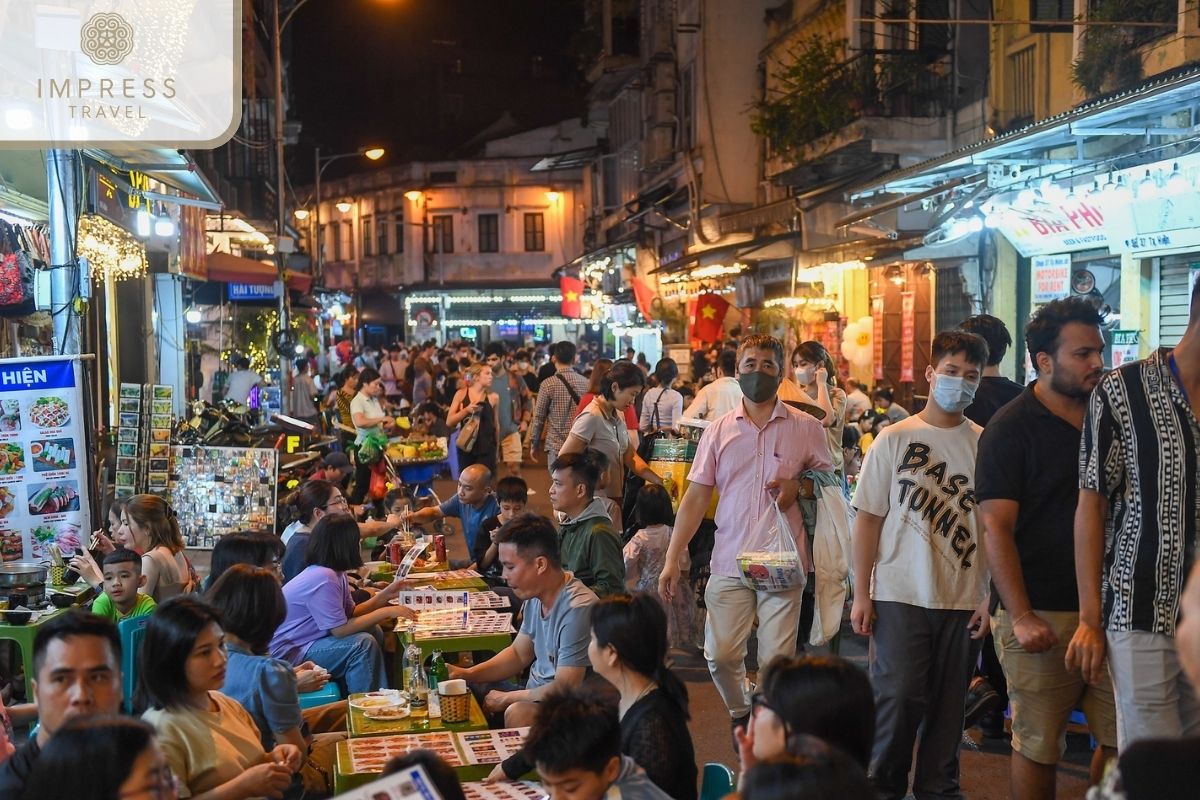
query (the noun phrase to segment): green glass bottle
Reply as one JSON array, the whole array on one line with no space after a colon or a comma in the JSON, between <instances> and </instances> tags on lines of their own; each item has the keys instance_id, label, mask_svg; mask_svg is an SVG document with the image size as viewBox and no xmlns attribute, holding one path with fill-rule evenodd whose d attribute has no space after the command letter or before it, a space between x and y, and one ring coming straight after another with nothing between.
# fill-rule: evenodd
<instances>
[{"instance_id":1,"label":"green glass bottle","mask_svg":"<svg viewBox=\"0 0 1200 800\"><path fill-rule=\"evenodd\" d=\"M441 682L449 680L449 672L442 651L436 650L432 652L429 674L429 686L430 690L435 690Z\"/></svg>"}]
</instances>

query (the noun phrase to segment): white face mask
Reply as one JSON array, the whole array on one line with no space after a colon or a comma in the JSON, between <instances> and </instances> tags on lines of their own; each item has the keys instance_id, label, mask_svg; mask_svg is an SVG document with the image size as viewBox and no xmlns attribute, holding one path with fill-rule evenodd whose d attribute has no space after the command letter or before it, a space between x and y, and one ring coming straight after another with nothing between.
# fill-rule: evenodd
<instances>
[{"instance_id":1,"label":"white face mask","mask_svg":"<svg viewBox=\"0 0 1200 800\"><path fill-rule=\"evenodd\" d=\"M958 413L967 408L974 400L977 387L975 383L968 383L962 376L951 376L934 373L934 382L931 394L932 398L940 408L949 413Z\"/></svg>"},{"instance_id":2,"label":"white face mask","mask_svg":"<svg viewBox=\"0 0 1200 800\"><path fill-rule=\"evenodd\" d=\"M794 370L794 374L797 382L802 385L806 385L812 382L815 377L815 367L810 366L806 367L796 367Z\"/></svg>"}]
</instances>

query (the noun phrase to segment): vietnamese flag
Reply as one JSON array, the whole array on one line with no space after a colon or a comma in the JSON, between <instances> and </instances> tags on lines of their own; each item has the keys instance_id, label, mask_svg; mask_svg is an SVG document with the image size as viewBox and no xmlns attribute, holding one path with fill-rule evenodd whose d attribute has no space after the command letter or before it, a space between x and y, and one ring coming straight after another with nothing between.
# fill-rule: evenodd
<instances>
[{"instance_id":1,"label":"vietnamese flag","mask_svg":"<svg viewBox=\"0 0 1200 800\"><path fill-rule=\"evenodd\" d=\"M692 338L705 342L717 342L722 339L724 318L731 304L718 294L710 293L698 296L692 329Z\"/></svg>"},{"instance_id":2,"label":"vietnamese flag","mask_svg":"<svg viewBox=\"0 0 1200 800\"><path fill-rule=\"evenodd\" d=\"M568 318L581 318L581 302L584 286L581 279L563 276L560 279L560 290L562 295L561 308L562 316Z\"/></svg>"},{"instance_id":3,"label":"vietnamese flag","mask_svg":"<svg viewBox=\"0 0 1200 800\"><path fill-rule=\"evenodd\" d=\"M648 284L640 278L634 277L631 281L635 302L639 311L648 322L653 321L652 310L652 302L658 296Z\"/></svg>"}]
</instances>

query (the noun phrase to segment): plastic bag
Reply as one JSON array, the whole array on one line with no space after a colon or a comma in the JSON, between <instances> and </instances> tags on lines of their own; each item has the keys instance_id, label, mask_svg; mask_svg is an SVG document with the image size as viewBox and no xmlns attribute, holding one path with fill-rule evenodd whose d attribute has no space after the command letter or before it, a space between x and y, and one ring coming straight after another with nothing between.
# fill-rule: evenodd
<instances>
[{"instance_id":1,"label":"plastic bag","mask_svg":"<svg viewBox=\"0 0 1200 800\"><path fill-rule=\"evenodd\" d=\"M365 435L362 442L358 446L357 456L359 463L366 465L372 465L380 461L388 445L388 438L385 434L378 432L372 432Z\"/></svg>"},{"instance_id":2,"label":"plastic bag","mask_svg":"<svg viewBox=\"0 0 1200 800\"><path fill-rule=\"evenodd\" d=\"M790 525L777 503L773 502L769 510L758 521L736 556L744 585L756 591L782 591L805 587L807 579Z\"/></svg>"},{"instance_id":3,"label":"plastic bag","mask_svg":"<svg viewBox=\"0 0 1200 800\"><path fill-rule=\"evenodd\" d=\"M381 460L372 467L368 491L368 495L372 501L382 501L385 497L390 487L387 472Z\"/></svg>"}]
</instances>

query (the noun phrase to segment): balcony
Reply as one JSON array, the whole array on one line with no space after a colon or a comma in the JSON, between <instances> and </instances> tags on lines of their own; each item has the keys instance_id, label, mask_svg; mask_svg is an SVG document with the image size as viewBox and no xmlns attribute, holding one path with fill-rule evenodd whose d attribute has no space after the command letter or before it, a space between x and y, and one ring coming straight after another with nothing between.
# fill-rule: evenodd
<instances>
[{"instance_id":1,"label":"balcony","mask_svg":"<svg viewBox=\"0 0 1200 800\"><path fill-rule=\"evenodd\" d=\"M932 156L944 149L945 127L928 122L932 119L944 120L951 101L950 56L942 51L918 50L862 50L849 59L833 62L830 56L839 51L835 43L812 40L798 56L797 63L777 76L781 83L773 98L759 104L752 122L755 132L768 138L772 155L767 164L768 176L774 177L802 166L807 173L824 165L837 172L836 160L863 166L873 154Z\"/></svg>"}]
</instances>

